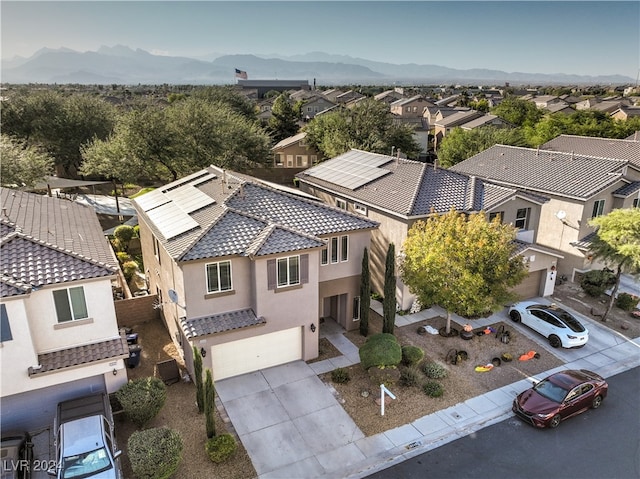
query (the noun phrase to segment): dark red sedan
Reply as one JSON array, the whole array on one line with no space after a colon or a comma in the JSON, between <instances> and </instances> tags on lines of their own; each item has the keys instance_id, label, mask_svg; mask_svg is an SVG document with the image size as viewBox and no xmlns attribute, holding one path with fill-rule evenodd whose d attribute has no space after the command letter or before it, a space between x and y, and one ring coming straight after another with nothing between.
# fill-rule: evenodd
<instances>
[{"instance_id":1,"label":"dark red sedan","mask_svg":"<svg viewBox=\"0 0 640 479\"><path fill-rule=\"evenodd\" d=\"M546 427L555 428L564 420L581 413L590 408L599 408L608 391L608 384L600 375L584 369L579 370L564 370L551 375L517 396L513 403L512 410L519 417L534 426L542 428Z\"/></svg>"}]
</instances>

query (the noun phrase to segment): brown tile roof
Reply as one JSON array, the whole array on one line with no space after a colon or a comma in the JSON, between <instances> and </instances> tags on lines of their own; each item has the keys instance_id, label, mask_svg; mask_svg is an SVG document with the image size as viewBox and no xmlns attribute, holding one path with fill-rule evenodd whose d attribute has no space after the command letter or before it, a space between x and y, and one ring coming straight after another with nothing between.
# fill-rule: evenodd
<instances>
[{"instance_id":1,"label":"brown tile roof","mask_svg":"<svg viewBox=\"0 0 640 479\"><path fill-rule=\"evenodd\" d=\"M125 358L129 356L129 351L126 336L122 335L121 337L90 344L68 348L38 355L38 362L42 367L38 369L29 368L29 375L32 376L48 372L55 371L75 366L101 361Z\"/></svg>"},{"instance_id":2,"label":"brown tile roof","mask_svg":"<svg viewBox=\"0 0 640 479\"><path fill-rule=\"evenodd\" d=\"M259 325L266 324L265 317L257 317L252 309L243 309L204 317L188 319L184 318L181 319L181 326L187 338L191 339L195 337L208 335L243 328Z\"/></svg>"},{"instance_id":3,"label":"brown tile roof","mask_svg":"<svg viewBox=\"0 0 640 479\"><path fill-rule=\"evenodd\" d=\"M542 145L541 149L571 153L596 157L628 161L640 167L640 141L635 140L630 137L626 139L616 139L570 135L561 135L553 139Z\"/></svg>"}]
</instances>

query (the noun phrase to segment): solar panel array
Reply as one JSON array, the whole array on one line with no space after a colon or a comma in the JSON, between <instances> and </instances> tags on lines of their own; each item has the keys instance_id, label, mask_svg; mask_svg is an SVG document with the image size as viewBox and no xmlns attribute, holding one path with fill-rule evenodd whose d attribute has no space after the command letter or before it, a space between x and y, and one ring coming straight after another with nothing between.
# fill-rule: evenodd
<instances>
[{"instance_id":1,"label":"solar panel array","mask_svg":"<svg viewBox=\"0 0 640 479\"><path fill-rule=\"evenodd\" d=\"M167 240L198 227L198 223L190 216L186 213L174 202L169 202L148 211L147 213L149 217Z\"/></svg>"},{"instance_id":2,"label":"solar panel array","mask_svg":"<svg viewBox=\"0 0 640 479\"><path fill-rule=\"evenodd\" d=\"M167 191L165 194L170 200L174 202L186 213L191 213L211 204L215 203L215 200L191 184L185 184L175 189Z\"/></svg>"},{"instance_id":3,"label":"solar panel array","mask_svg":"<svg viewBox=\"0 0 640 479\"><path fill-rule=\"evenodd\" d=\"M134 199L136 202L145 212L162 205L170 201L170 199L165 196L162 190L158 189L146 193Z\"/></svg>"},{"instance_id":4,"label":"solar panel array","mask_svg":"<svg viewBox=\"0 0 640 479\"><path fill-rule=\"evenodd\" d=\"M322 163L306 171L307 175L353 190L390 173L390 170L386 170L379 167L393 160L389 157L382 155L359 151L355 150L328 161Z\"/></svg>"}]
</instances>

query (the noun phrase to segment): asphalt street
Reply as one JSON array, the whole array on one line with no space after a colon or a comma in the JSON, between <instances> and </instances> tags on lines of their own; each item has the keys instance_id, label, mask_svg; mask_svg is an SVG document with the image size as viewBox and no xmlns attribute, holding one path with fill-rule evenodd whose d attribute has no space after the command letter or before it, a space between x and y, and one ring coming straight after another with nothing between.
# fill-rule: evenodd
<instances>
[{"instance_id":1,"label":"asphalt street","mask_svg":"<svg viewBox=\"0 0 640 479\"><path fill-rule=\"evenodd\" d=\"M564 422L555 430L537 429L524 423L515 416L468 436L440 447L370 476L375 479L392 478L412 478L459 479L464 478L489 479L566 479L586 478L603 479L640 479L640 368L635 368L607 379L610 392L599 410L590 410Z\"/></svg>"}]
</instances>

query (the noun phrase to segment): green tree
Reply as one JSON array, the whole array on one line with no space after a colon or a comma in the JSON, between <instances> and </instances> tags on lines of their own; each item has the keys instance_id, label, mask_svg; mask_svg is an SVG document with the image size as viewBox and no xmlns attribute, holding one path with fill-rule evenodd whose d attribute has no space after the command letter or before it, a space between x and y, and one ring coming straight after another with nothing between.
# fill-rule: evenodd
<instances>
[{"instance_id":1,"label":"green tree","mask_svg":"<svg viewBox=\"0 0 640 479\"><path fill-rule=\"evenodd\" d=\"M580 110L570 115L559 113L551 114L547 115L534 125L529 125L524 131L530 146L538 146L562 134L584 136L610 138L616 138L622 133L622 138L628 136L625 130L618 127L619 121L612 118L606 113L596 110Z\"/></svg>"},{"instance_id":2,"label":"green tree","mask_svg":"<svg viewBox=\"0 0 640 479\"><path fill-rule=\"evenodd\" d=\"M202 361L202 356L199 350L196 346L193 346L194 375L194 379L196 386L196 401L199 413L201 413L204 411L205 401L205 393L202 376L202 370L203 366Z\"/></svg>"},{"instance_id":3,"label":"green tree","mask_svg":"<svg viewBox=\"0 0 640 479\"><path fill-rule=\"evenodd\" d=\"M215 391L213 382L212 371L207 368L205 374L206 374L205 385L205 401L204 406L206 421L206 428L207 438L210 439L216 435L215 422Z\"/></svg>"},{"instance_id":4,"label":"green tree","mask_svg":"<svg viewBox=\"0 0 640 479\"><path fill-rule=\"evenodd\" d=\"M527 146L523 135L521 129L513 128L498 128L491 126L487 126L465 131L461 128L455 128L445 136L438 150L438 161L443 167L448 168L477 154L497 144L517 146Z\"/></svg>"},{"instance_id":5,"label":"green tree","mask_svg":"<svg viewBox=\"0 0 640 479\"><path fill-rule=\"evenodd\" d=\"M0 182L4 186L32 187L43 180L46 175L52 175L54 168L54 162L50 155L39 148L31 146L27 146L24 141L11 139L8 135L2 134L0 137Z\"/></svg>"},{"instance_id":6,"label":"green tree","mask_svg":"<svg viewBox=\"0 0 640 479\"><path fill-rule=\"evenodd\" d=\"M214 86L196 90L193 95L194 98L203 100L214 105L224 105L242 116L247 120L253 122L257 121L257 115L254 103L245 96L237 91L234 87L226 86Z\"/></svg>"},{"instance_id":7,"label":"green tree","mask_svg":"<svg viewBox=\"0 0 640 479\"><path fill-rule=\"evenodd\" d=\"M621 275L625 272L636 273L640 272L640 208L627 208L625 209L615 209L606 215L593 218L589 223L597 228L596 235L591 244L590 249L594 256L615 268L615 282L605 311L602 317L602 321L606 321L615 301L619 287Z\"/></svg>"},{"instance_id":8,"label":"green tree","mask_svg":"<svg viewBox=\"0 0 640 479\"><path fill-rule=\"evenodd\" d=\"M272 115L268 121L268 128L274 141L277 142L294 135L298 132L299 128L298 123L300 119L300 115L290 103L286 94L282 93L274 101L271 111Z\"/></svg>"},{"instance_id":9,"label":"green tree","mask_svg":"<svg viewBox=\"0 0 640 479\"><path fill-rule=\"evenodd\" d=\"M390 243L387 251L385 265L384 289L383 312L383 328L382 332L392 334L394 333L396 309L396 286L395 263L395 245Z\"/></svg>"},{"instance_id":10,"label":"green tree","mask_svg":"<svg viewBox=\"0 0 640 479\"><path fill-rule=\"evenodd\" d=\"M417 221L410 230L403 246L404 259L401 268L402 277L412 293L416 294L422 304L437 304L447 310L446 334L450 332L451 315L475 316L498 310L514 298L509 289L518 284L526 274L522 258L514 255L516 230L513 226L501 224L498 219L488 222L484 213L466 215L452 209L447 214L430 216L426 221Z\"/></svg>"},{"instance_id":11,"label":"green tree","mask_svg":"<svg viewBox=\"0 0 640 479\"><path fill-rule=\"evenodd\" d=\"M496 106L491 109L491 113L499 117L516 127L530 126L534 125L544 116L544 112L536 106L533 102L514 96L508 96Z\"/></svg>"},{"instance_id":12,"label":"green tree","mask_svg":"<svg viewBox=\"0 0 640 479\"><path fill-rule=\"evenodd\" d=\"M370 282L370 275L368 250L365 246L363 254L361 274L360 293L360 308L359 315L360 319L359 330L361 335L366 337L368 335L371 293Z\"/></svg>"},{"instance_id":13,"label":"green tree","mask_svg":"<svg viewBox=\"0 0 640 479\"><path fill-rule=\"evenodd\" d=\"M358 102L351 108L341 108L336 111L317 116L306 125L304 129L307 133L306 140L310 146L321 152L326 158L332 158L354 148L376 153L389 154L392 146L399 149L409 157L416 158L420 151L420 147L413 138L413 131L411 127L405 124L395 124L387 106L383 103L369 98Z\"/></svg>"}]
</instances>

